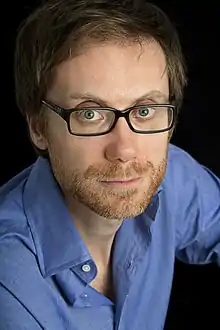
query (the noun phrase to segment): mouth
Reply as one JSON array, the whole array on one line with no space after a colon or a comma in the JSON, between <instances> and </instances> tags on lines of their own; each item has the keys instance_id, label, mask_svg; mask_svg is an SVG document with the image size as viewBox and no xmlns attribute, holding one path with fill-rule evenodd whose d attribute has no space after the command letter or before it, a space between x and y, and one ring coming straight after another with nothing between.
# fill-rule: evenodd
<instances>
[{"instance_id":1,"label":"mouth","mask_svg":"<svg viewBox=\"0 0 220 330\"><path fill-rule=\"evenodd\" d=\"M137 185L140 182L141 178L132 178L130 179L114 179L103 181L101 181L101 183L109 186L120 187L128 187Z\"/></svg>"}]
</instances>

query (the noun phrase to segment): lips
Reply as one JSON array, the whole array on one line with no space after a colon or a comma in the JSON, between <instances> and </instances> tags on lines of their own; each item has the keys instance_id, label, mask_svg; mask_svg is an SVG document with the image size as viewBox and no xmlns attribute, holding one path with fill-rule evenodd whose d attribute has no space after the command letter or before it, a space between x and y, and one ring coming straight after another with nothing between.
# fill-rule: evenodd
<instances>
[{"instance_id":1,"label":"lips","mask_svg":"<svg viewBox=\"0 0 220 330\"><path fill-rule=\"evenodd\" d=\"M130 179L114 179L102 181L102 182L109 183L124 183L128 182L127 183L135 181L141 178L132 178Z\"/></svg>"},{"instance_id":2,"label":"lips","mask_svg":"<svg viewBox=\"0 0 220 330\"><path fill-rule=\"evenodd\" d=\"M119 187L126 186L133 186L139 182L141 178L134 178L130 179L114 179L103 181L101 181L101 183L109 186L121 186Z\"/></svg>"}]
</instances>

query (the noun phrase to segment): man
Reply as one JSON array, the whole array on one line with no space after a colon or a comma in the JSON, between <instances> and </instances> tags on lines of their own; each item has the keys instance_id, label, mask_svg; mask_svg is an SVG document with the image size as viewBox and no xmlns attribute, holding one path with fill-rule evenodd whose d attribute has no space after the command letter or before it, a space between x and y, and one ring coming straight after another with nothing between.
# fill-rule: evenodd
<instances>
[{"instance_id":1,"label":"man","mask_svg":"<svg viewBox=\"0 0 220 330\"><path fill-rule=\"evenodd\" d=\"M185 262L200 264L214 262L220 265L220 180L208 169L201 165L184 151L169 143L176 124L186 82L183 59L177 34L165 14L155 6L144 1L70 0L55 0L47 2L32 13L20 28L17 39L15 57L15 76L17 103L27 122L32 143L39 156L34 164L12 179L1 188L0 197L1 258L0 281L0 329L5 330L17 329L76 330L156 330L163 329L171 289L175 256Z\"/></svg>"}]
</instances>

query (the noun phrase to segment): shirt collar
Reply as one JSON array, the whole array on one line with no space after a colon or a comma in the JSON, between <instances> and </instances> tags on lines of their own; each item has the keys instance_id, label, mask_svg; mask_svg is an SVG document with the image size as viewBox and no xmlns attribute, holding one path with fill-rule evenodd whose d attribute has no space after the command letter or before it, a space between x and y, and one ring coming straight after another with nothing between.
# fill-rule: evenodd
<instances>
[{"instance_id":1,"label":"shirt collar","mask_svg":"<svg viewBox=\"0 0 220 330\"><path fill-rule=\"evenodd\" d=\"M145 212L150 219L151 221L155 221L157 212L158 211L159 203L159 194L161 193L162 189L163 188L158 189L157 191L152 198L151 202L150 202L145 211Z\"/></svg>"},{"instance_id":2,"label":"shirt collar","mask_svg":"<svg viewBox=\"0 0 220 330\"><path fill-rule=\"evenodd\" d=\"M40 267L43 276L50 276L64 269L76 266L89 260L91 260L91 256L88 251L79 233L75 227L72 219L65 204L62 194L52 173L49 161L40 156L34 165L26 183L23 194L24 208L33 238Z\"/></svg>"}]
</instances>

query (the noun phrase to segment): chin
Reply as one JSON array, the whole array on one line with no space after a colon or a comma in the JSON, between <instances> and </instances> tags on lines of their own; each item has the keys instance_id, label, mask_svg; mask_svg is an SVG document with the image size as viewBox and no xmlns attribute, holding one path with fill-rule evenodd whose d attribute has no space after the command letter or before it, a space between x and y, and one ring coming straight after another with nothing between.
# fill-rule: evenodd
<instances>
[{"instance_id":1,"label":"chin","mask_svg":"<svg viewBox=\"0 0 220 330\"><path fill-rule=\"evenodd\" d=\"M149 203L150 202L153 195L149 195L151 196L145 194L141 199L139 199L135 196L125 197L119 196L121 197L112 196L106 200L107 199L97 202L99 203L93 203L89 205L87 205L90 209L100 216L101 216L107 219L117 219L122 220L122 219L135 217L139 215L144 212Z\"/></svg>"}]
</instances>

